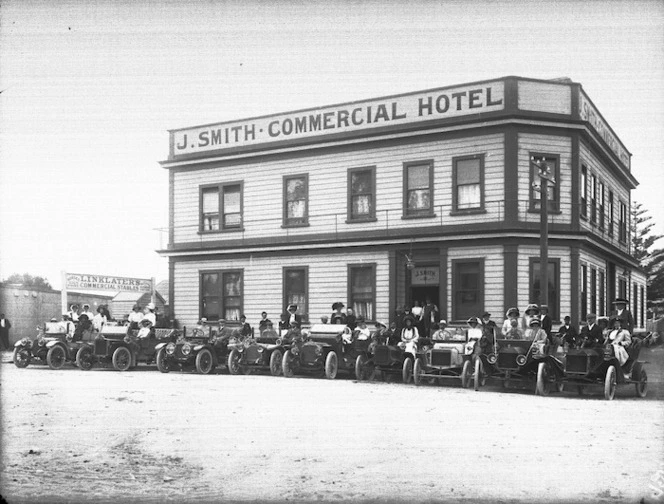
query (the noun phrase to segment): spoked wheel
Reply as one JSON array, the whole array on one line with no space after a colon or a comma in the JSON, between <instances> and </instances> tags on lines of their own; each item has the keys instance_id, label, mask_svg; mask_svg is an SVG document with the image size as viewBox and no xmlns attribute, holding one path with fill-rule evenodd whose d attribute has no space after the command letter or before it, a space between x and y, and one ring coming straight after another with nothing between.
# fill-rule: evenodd
<instances>
[{"instance_id":1,"label":"spoked wheel","mask_svg":"<svg viewBox=\"0 0 664 504\"><path fill-rule=\"evenodd\" d=\"M470 386L471 378L471 371L472 363L470 359L469 359L464 362L462 369L461 378L461 383L463 388L467 388Z\"/></svg>"},{"instance_id":2,"label":"spoked wheel","mask_svg":"<svg viewBox=\"0 0 664 504\"><path fill-rule=\"evenodd\" d=\"M362 381L369 378L369 373L367 369L367 359L365 355L361 354L357 356L355 363L355 376L358 381Z\"/></svg>"},{"instance_id":3,"label":"spoked wheel","mask_svg":"<svg viewBox=\"0 0 664 504\"><path fill-rule=\"evenodd\" d=\"M76 358L76 363L80 370L90 370L93 366L93 353L91 349L84 346L77 351Z\"/></svg>"},{"instance_id":4,"label":"spoked wheel","mask_svg":"<svg viewBox=\"0 0 664 504\"><path fill-rule=\"evenodd\" d=\"M642 366L640 362L636 362L633 367L631 374L632 380L636 382L635 385L636 393L638 397L642 398L646 397L648 387L647 378L647 374L645 370Z\"/></svg>"},{"instance_id":5,"label":"spoked wheel","mask_svg":"<svg viewBox=\"0 0 664 504\"><path fill-rule=\"evenodd\" d=\"M281 350L275 349L272 353L270 357L270 372L272 376L278 376L282 374L282 360L283 356Z\"/></svg>"},{"instance_id":6,"label":"spoked wheel","mask_svg":"<svg viewBox=\"0 0 664 504\"><path fill-rule=\"evenodd\" d=\"M156 364L159 371L163 373L168 373L170 370L167 354L164 346L158 350L156 357Z\"/></svg>"},{"instance_id":7,"label":"spoked wheel","mask_svg":"<svg viewBox=\"0 0 664 504\"><path fill-rule=\"evenodd\" d=\"M199 351L196 357L195 365L198 373L203 374L208 374L212 371L213 365L213 359L212 354L208 348L204 348Z\"/></svg>"},{"instance_id":8,"label":"spoked wheel","mask_svg":"<svg viewBox=\"0 0 664 504\"><path fill-rule=\"evenodd\" d=\"M422 363L420 359L416 359L413 368L413 381L416 386L420 385L422 380L421 376L423 372L422 365Z\"/></svg>"},{"instance_id":9,"label":"spoked wheel","mask_svg":"<svg viewBox=\"0 0 664 504\"><path fill-rule=\"evenodd\" d=\"M477 358L475 362L474 379L474 390L479 392L480 387L485 386L487 379L487 377L484 371L484 366L481 359Z\"/></svg>"},{"instance_id":10,"label":"spoked wheel","mask_svg":"<svg viewBox=\"0 0 664 504\"><path fill-rule=\"evenodd\" d=\"M614 399L616 388L616 369L614 365L610 365L607 370L605 380L604 393L605 399L610 400Z\"/></svg>"},{"instance_id":11,"label":"spoked wheel","mask_svg":"<svg viewBox=\"0 0 664 504\"><path fill-rule=\"evenodd\" d=\"M30 364L32 356L30 350L26 348L18 347L14 349L13 356L13 361L16 367L21 368L25 368Z\"/></svg>"},{"instance_id":12,"label":"spoked wheel","mask_svg":"<svg viewBox=\"0 0 664 504\"><path fill-rule=\"evenodd\" d=\"M112 361L114 368L119 371L125 371L129 369L132 363L132 358L131 353L129 349L125 347L120 347L115 350L113 354Z\"/></svg>"},{"instance_id":13,"label":"spoked wheel","mask_svg":"<svg viewBox=\"0 0 664 504\"><path fill-rule=\"evenodd\" d=\"M227 360L227 365L230 375L239 375L241 370L240 367L240 354L237 349L233 349L229 354Z\"/></svg>"},{"instance_id":14,"label":"spoked wheel","mask_svg":"<svg viewBox=\"0 0 664 504\"><path fill-rule=\"evenodd\" d=\"M282 372L284 377L289 378L294 377L294 372L291 363L292 355L289 349L284 354L282 360Z\"/></svg>"},{"instance_id":15,"label":"spoked wheel","mask_svg":"<svg viewBox=\"0 0 664 504\"><path fill-rule=\"evenodd\" d=\"M337 378L336 377L338 369L338 360L336 352L330 351L326 357L325 368L325 374L326 378L331 379Z\"/></svg>"},{"instance_id":16,"label":"spoked wheel","mask_svg":"<svg viewBox=\"0 0 664 504\"><path fill-rule=\"evenodd\" d=\"M549 365L545 362L540 362L538 366L537 379L536 389L536 393L540 395L545 396L549 395L551 388L550 374Z\"/></svg>"},{"instance_id":17,"label":"spoked wheel","mask_svg":"<svg viewBox=\"0 0 664 504\"><path fill-rule=\"evenodd\" d=\"M66 354L64 349L60 345L56 345L49 349L47 356L47 363L51 369L57 370L62 368L65 362L66 358Z\"/></svg>"},{"instance_id":18,"label":"spoked wheel","mask_svg":"<svg viewBox=\"0 0 664 504\"><path fill-rule=\"evenodd\" d=\"M402 372L402 379L403 383L408 384L410 383L413 377L413 361L409 356L403 361Z\"/></svg>"}]
</instances>

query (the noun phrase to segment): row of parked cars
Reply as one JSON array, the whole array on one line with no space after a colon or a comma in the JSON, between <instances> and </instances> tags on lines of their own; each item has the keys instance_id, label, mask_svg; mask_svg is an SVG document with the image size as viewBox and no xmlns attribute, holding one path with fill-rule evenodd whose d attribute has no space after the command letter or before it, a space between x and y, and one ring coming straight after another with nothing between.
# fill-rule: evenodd
<instances>
[{"instance_id":1,"label":"row of parked cars","mask_svg":"<svg viewBox=\"0 0 664 504\"><path fill-rule=\"evenodd\" d=\"M274 376L292 377L297 374L319 375L333 380L340 373L353 375L358 380L396 380L417 385L456 380L463 386L480 390L488 380L499 380L506 388L512 381L533 384L537 395L547 395L554 390L561 392L566 384L572 384L582 395L586 387L599 384L604 387L604 398L613 400L617 385L633 384L638 397L645 397L647 392L647 373L638 357L643 340L634 337L628 350L629 360L621 367L611 345L594 348L569 349L564 352L553 352L541 345L525 340L497 339L484 353L474 354L460 330L452 340L436 341L420 338L417 352L407 351L403 345L388 341L376 331L367 339L358 338L344 325L316 324L300 332L280 334L269 328L257 336L241 337L238 326L229 325L204 325L190 329L152 329L148 338L138 338L138 332L126 326L105 325L99 333L90 329L77 339L63 332L58 324L45 323L35 339L24 338L15 344L14 364L23 369L33 362L44 362L53 369L60 369L67 363L73 363L82 370L89 370L96 366L112 367L120 371L132 369L140 363L155 364L160 372L195 370L202 374L210 374L216 369L224 369L233 375L267 371Z\"/></svg>"}]
</instances>

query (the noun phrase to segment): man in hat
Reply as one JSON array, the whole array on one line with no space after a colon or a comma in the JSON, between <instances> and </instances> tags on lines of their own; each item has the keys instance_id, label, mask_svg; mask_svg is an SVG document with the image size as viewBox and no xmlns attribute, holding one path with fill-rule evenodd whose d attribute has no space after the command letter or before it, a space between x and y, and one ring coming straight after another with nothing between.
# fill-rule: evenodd
<instances>
[{"instance_id":1,"label":"man in hat","mask_svg":"<svg viewBox=\"0 0 664 504\"><path fill-rule=\"evenodd\" d=\"M264 310L261 314L261 319L259 322L259 331L262 335L262 333L267 328L272 326L272 322L268 318L268 314Z\"/></svg>"},{"instance_id":2,"label":"man in hat","mask_svg":"<svg viewBox=\"0 0 664 504\"><path fill-rule=\"evenodd\" d=\"M438 307L434 304L429 296L427 296L425 301L425 305L423 308L421 320L424 331L423 332L423 337L430 337L431 335L437 328L438 323L440 319L440 315Z\"/></svg>"},{"instance_id":3,"label":"man in hat","mask_svg":"<svg viewBox=\"0 0 664 504\"><path fill-rule=\"evenodd\" d=\"M571 316L565 316L563 326L562 324L558 331L558 337L562 340L563 344L570 348L575 348L578 344L580 339L577 331L574 326L571 325Z\"/></svg>"},{"instance_id":4,"label":"man in hat","mask_svg":"<svg viewBox=\"0 0 664 504\"><path fill-rule=\"evenodd\" d=\"M549 310L547 305L540 305L541 323L541 327L546 333L551 342L552 319L549 315Z\"/></svg>"},{"instance_id":5,"label":"man in hat","mask_svg":"<svg viewBox=\"0 0 664 504\"><path fill-rule=\"evenodd\" d=\"M246 317L243 313L240 318L241 327L240 332L243 337L251 336L253 331L249 323L246 322Z\"/></svg>"},{"instance_id":6,"label":"man in hat","mask_svg":"<svg viewBox=\"0 0 664 504\"><path fill-rule=\"evenodd\" d=\"M618 297L612 304L614 307L610 314L611 318L616 317L620 317L622 321L622 328L627 330L631 335L634 327L634 319L632 314L628 308L628 301L624 298Z\"/></svg>"},{"instance_id":7,"label":"man in hat","mask_svg":"<svg viewBox=\"0 0 664 504\"><path fill-rule=\"evenodd\" d=\"M587 325L582 328L580 334L583 348L590 348L598 346L601 346L604 340L602 333L602 329L596 324L596 315L590 312L586 317Z\"/></svg>"},{"instance_id":8,"label":"man in hat","mask_svg":"<svg viewBox=\"0 0 664 504\"><path fill-rule=\"evenodd\" d=\"M490 349L494 348L497 329L495 322L491 320L491 313L485 311L482 316L481 320L482 328L483 335L480 341L480 346L483 353L490 353Z\"/></svg>"},{"instance_id":9,"label":"man in hat","mask_svg":"<svg viewBox=\"0 0 664 504\"><path fill-rule=\"evenodd\" d=\"M9 341L9 331L11 327L10 321L6 318L4 313L0 313L0 342L1 350L5 351L11 349Z\"/></svg>"}]
</instances>

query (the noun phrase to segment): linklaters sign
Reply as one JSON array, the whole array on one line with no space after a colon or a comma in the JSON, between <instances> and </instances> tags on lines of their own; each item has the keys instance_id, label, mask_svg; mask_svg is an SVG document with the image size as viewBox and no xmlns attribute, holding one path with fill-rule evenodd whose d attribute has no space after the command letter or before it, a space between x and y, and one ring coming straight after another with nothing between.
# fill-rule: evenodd
<instances>
[{"instance_id":1,"label":"linklaters sign","mask_svg":"<svg viewBox=\"0 0 664 504\"><path fill-rule=\"evenodd\" d=\"M435 119L446 118L504 110L504 84L502 80L413 93L281 114L170 131L171 137L171 158L205 152L244 147L284 140L299 139L330 134L363 131L394 125L402 125Z\"/></svg>"},{"instance_id":2,"label":"linklaters sign","mask_svg":"<svg viewBox=\"0 0 664 504\"><path fill-rule=\"evenodd\" d=\"M119 292L119 291L142 292L152 292L152 281L149 279L142 279L99 275L83 274L66 273L66 290L106 290Z\"/></svg>"}]
</instances>

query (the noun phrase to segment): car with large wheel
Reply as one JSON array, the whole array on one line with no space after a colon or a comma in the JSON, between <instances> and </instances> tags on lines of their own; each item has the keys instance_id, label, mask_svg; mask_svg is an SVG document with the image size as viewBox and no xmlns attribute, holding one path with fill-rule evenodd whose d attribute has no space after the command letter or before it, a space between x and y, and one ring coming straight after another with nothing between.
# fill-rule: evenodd
<instances>
[{"instance_id":1,"label":"car with large wheel","mask_svg":"<svg viewBox=\"0 0 664 504\"><path fill-rule=\"evenodd\" d=\"M284 377L291 377L295 374L304 374L324 376L329 379L335 379L339 371L347 373L355 373L357 359L363 350L368 348L370 341L353 339L352 332L347 326L339 324L314 324L308 329L303 329L301 339L296 339L284 353L282 360L282 371Z\"/></svg>"},{"instance_id":2,"label":"car with large wheel","mask_svg":"<svg viewBox=\"0 0 664 504\"><path fill-rule=\"evenodd\" d=\"M417 357L416 353L406 350L405 346L402 342L386 341L381 339L369 348L369 354L365 364L366 370L364 374L370 378L384 381L399 377L405 385L412 382L413 376L414 364ZM431 341L427 338L420 338L418 341L419 348L430 345Z\"/></svg>"},{"instance_id":3,"label":"car with large wheel","mask_svg":"<svg viewBox=\"0 0 664 504\"><path fill-rule=\"evenodd\" d=\"M227 365L229 373L233 375L244 374L250 374L255 371L269 371L272 376L280 376L282 373L282 362L284 354L290 347L274 329L266 329L257 337L245 337L241 344L237 344L230 350L227 360Z\"/></svg>"},{"instance_id":4,"label":"car with large wheel","mask_svg":"<svg viewBox=\"0 0 664 504\"><path fill-rule=\"evenodd\" d=\"M165 373L176 370L183 371L195 369L200 374L211 374L219 365L224 363L223 357L225 354L224 345L218 332L210 325L202 324L189 330L185 327L179 337L174 341L162 341L156 345L156 364L160 372Z\"/></svg>"},{"instance_id":5,"label":"car with large wheel","mask_svg":"<svg viewBox=\"0 0 664 504\"><path fill-rule=\"evenodd\" d=\"M81 370L89 370L96 365L107 367L111 366L118 371L126 371L136 367L139 362L150 364L156 362L156 347L161 343L176 342L179 333L178 329L164 328L151 328L148 338L137 338L137 331L132 329L128 326L107 324L103 326L98 335L91 344L85 344L78 351L76 355L76 363Z\"/></svg>"},{"instance_id":6,"label":"car with large wheel","mask_svg":"<svg viewBox=\"0 0 664 504\"><path fill-rule=\"evenodd\" d=\"M440 384L446 381L461 381L461 385L465 388L469 386L472 380L473 372L472 348L467 347L465 333L455 333L450 340L434 341L429 344L420 347L413 364L413 381L416 386L426 382Z\"/></svg>"},{"instance_id":7,"label":"car with large wheel","mask_svg":"<svg viewBox=\"0 0 664 504\"><path fill-rule=\"evenodd\" d=\"M52 369L60 369L67 363L76 364L76 355L81 346L89 343L92 339L93 331L91 327L77 331L73 335L69 333L63 323L51 321L37 327L38 335L33 341L26 337L16 342L14 346L13 359L15 365L20 368L24 368L34 361L47 364Z\"/></svg>"},{"instance_id":8,"label":"car with large wheel","mask_svg":"<svg viewBox=\"0 0 664 504\"><path fill-rule=\"evenodd\" d=\"M548 395L552 388L560 392L563 388L563 363L559 357L550 353L552 347L530 340L506 339L496 339L494 347L487 353L481 353L474 363L473 378L475 390L479 390L489 378L501 381L505 388L515 381L530 385L534 384L535 393L539 395Z\"/></svg>"},{"instance_id":9,"label":"car with large wheel","mask_svg":"<svg viewBox=\"0 0 664 504\"><path fill-rule=\"evenodd\" d=\"M567 351L564 356L563 381L577 387L579 395L584 394L588 387L600 385L603 389L605 399L612 400L615 396L617 385L634 385L637 397L643 398L647 395L648 379L643 361L638 360L641 348L643 344L641 340L634 338L627 349L628 359L622 367L615 354L613 345L609 344L592 348L574 348Z\"/></svg>"}]
</instances>

